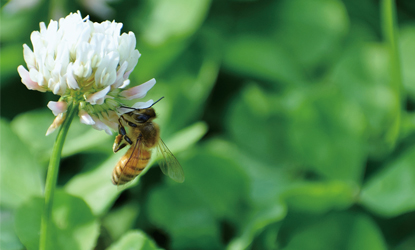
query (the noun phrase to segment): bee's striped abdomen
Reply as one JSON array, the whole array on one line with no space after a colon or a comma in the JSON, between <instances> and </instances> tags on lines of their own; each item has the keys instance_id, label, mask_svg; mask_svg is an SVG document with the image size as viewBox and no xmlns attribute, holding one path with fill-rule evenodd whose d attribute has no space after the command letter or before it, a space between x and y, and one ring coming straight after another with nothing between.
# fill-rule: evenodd
<instances>
[{"instance_id":1,"label":"bee's striped abdomen","mask_svg":"<svg viewBox=\"0 0 415 250\"><path fill-rule=\"evenodd\" d=\"M131 147L127 152L121 159L117 164L113 171L112 176L112 183L115 185L122 185L133 180L137 176L144 170L148 163L151 157L151 151L141 148L141 150L137 147L134 151L134 147Z\"/></svg>"}]
</instances>

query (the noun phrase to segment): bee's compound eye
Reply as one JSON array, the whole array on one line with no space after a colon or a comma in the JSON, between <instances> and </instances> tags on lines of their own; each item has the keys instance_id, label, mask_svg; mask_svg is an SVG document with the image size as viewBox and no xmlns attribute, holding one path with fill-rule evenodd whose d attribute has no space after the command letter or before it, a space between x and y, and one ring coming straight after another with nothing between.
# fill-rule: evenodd
<instances>
[{"instance_id":1,"label":"bee's compound eye","mask_svg":"<svg viewBox=\"0 0 415 250\"><path fill-rule=\"evenodd\" d=\"M135 118L136 121L142 123L147 122L149 119L151 117L145 114L138 114Z\"/></svg>"}]
</instances>

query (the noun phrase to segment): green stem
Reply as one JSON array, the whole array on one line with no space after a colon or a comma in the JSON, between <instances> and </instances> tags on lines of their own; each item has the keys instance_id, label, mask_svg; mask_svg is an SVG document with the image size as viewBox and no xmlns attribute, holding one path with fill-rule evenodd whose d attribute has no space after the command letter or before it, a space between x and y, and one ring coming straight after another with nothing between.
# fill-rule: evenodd
<instances>
[{"instance_id":1,"label":"green stem","mask_svg":"<svg viewBox=\"0 0 415 250\"><path fill-rule=\"evenodd\" d=\"M388 47L391 65L390 72L391 79L390 79L394 93L398 101L396 105L396 110L394 120L390 127L390 128L386 135L386 139L392 147L395 144L400 132L401 111L402 107L402 92L403 86L401 70L399 50L398 46L398 42L396 12L396 8L393 0L382 0L381 10L382 28L384 38L386 41Z\"/></svg>"},{"instance_id":2,"label":"green stem","mask_svg":"<svg viewBox=\"0 0 415 250\"><path fill-rule=\"evenodd\" d=\"M51 156L48 168L45 187L45 201L42 218L41 219L40 237L39 248L41 250L46 250L51 233L52 215L51 217L53 202L54 194L56 186L62 149L68 131L72 120L74 116L77 111L77 105L73 104L68 106L67 115L60 129L55 142Z\"/></svg>"}]
</instances>

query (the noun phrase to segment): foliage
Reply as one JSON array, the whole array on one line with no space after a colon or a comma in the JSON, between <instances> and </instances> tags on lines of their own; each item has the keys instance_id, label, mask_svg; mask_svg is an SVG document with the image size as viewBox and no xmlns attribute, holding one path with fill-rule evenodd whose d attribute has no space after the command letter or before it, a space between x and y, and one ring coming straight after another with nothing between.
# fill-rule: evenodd
<instances>
[{"instance_id":1,"label":"foliage","mask_svg":"<svg viewBox=\"0 0 415 250\"><path fill-rule=\"evenodd\" d=\"M111 147L114 138L74 121L64 146L53 213L54 241L49 242L57 249L383 249L407 250L415 248L415 156L415 118L413 111L415 104L415 27L414 23L415 7L411 0L398 1L398 26L388 29L381 4L375 1L337 0L224 1L146 0L122 0L118 1L96 1L100 7L89 8L82 0L60 6L37 0L33 6L12 11L9 5L2 4L1 27L1 104L0 249L37 249L45 172L56 134L43 136L55 116L45 107L49 100L57 100L56 96L27 90L20 81L16 68L23 63L22 43L29 43L29 34L56 8L62 7L64 15L79 9L93 21L113 20L124 23L123 32L133 31L137 37L137 47L142 56L131 77L133 83L142 83L154 77L158 82L145 98L165 97L156 107L163 138L183 166L186 176L184 184L175 183L162 174L155 163L124 190L114 187L110 180L112 168L124 152L113 154ZM398 36L398 57L391 46L394 31Z\"/></svg>"}]
</instances>

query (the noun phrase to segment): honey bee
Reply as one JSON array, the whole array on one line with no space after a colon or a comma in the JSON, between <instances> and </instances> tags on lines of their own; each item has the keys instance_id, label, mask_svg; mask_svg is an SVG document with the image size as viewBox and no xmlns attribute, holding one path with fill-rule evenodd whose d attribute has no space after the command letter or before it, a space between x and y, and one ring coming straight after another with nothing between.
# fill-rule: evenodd
<instances>
[{"instance_id":1,"label":"honey bee","mask_svg":"<svg viewBox=\"0 0 415 250\"><path fill-rule=\"evenodd\" d=\"M145 169L149 162L152 154L152 149L157 148L164 159L160 163L160 167L163 173L175 181L180 183L184 181L184 173L180 164L160 137L160 130L158 125L152 121L156 118L156 114L152 106L162 99L162 97L147 108L139 109L125 107L133 110L120 116L118 129L119 133L116 137L113 146L114 153L128 145L131 145L126 153L119 161L116 165L112 173L112 183L115 185L122 185L128 183L141 173Z\"/></svg>"}]
</instances>

